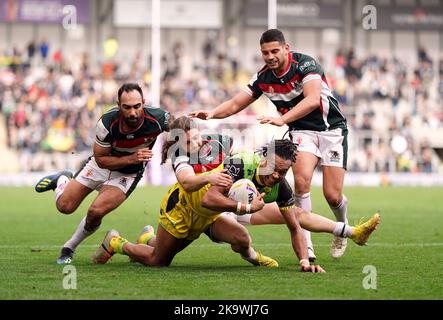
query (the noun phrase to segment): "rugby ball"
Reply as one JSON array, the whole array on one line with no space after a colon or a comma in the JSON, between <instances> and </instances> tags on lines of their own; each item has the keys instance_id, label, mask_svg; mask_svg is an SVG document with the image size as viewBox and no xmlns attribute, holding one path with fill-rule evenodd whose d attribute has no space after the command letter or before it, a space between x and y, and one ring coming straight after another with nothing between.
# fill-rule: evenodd
<instances>
[{"instance_id":1,"label":"rugby ball","mask_svg":"<svg viewBox=\"0 0 443 320\"><path fill-rule=\"evenodd\" d=\"M228 197L236 201L242 202L247 204L252 202L252 201L258 194L258 192L254 184L251 180L247 179L241 179L235 182L234 182L230 189L228 193Z\"/></svg>"}]
</instances>

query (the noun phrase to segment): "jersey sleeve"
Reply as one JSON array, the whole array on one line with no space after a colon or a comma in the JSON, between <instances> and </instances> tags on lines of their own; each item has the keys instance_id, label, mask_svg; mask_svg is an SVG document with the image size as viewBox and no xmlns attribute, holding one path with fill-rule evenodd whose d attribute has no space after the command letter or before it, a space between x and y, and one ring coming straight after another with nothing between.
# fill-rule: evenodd
<instances>
[{"instance_id":1,"label":"jersey sleeve","mask_svg":"<svg viewBox=\"0 0 443 320\"><path fill-rule=\"evenodd\" d=\"M102 118L100 118L96 125L96 135L95 142L100 146L105 148L110 147L111 147L111 138L109 130L104 124Z\"/></svg>"},{"instance_id":2,"label":"jersey sleeve","mask_svg":"<svg viewBox=\"0 0 443 320\"><path fill-rule=\"evenodd\" d=\"M180 172L186 170L190 170L194 171L193 168L190 163L190 158L187 156L177 156L179 157L174 157L172 164L174 172L176 175Z\"/></svg>"},{"instance_id":3,"label":"jersey sleeve","mask_svg":"<svg viewBox=\"0 0 443 320\"><path fill-rule=\"evenodd\" d=\"M277 197L276 202L280 210L287 210L292 208L295 207L295 200L293 192L289 184L285 178L281 183L280 181L279 191Z\"/></svg>"},{"instance_id":4,"label":"jersey sleeve","mask_svg":"<svg viewBox=\"0 0 443 320\"><path fill-rule=\"evenodd\" d=\"M298 70L299 70L302 81L303 85L304 84L312 80L317 79L321 80L322 75L323 71L321 67L316 60L309 56L305 55L304 55L299 64Z\"/></svg>"},{"instance_id":5,"label":"jersey sleeve","mask_svg":"<svg viewBox=\"0 0 443 320\"><path fill-rule=\"evenodd\" d=\"M254 99L258 99L263 93L264 92L260 89L259 84L258 73L256 73L250 80L247 86L244 87L243 90L245 92L249 95L253 97Z\"/></svg>"}]
</instances>

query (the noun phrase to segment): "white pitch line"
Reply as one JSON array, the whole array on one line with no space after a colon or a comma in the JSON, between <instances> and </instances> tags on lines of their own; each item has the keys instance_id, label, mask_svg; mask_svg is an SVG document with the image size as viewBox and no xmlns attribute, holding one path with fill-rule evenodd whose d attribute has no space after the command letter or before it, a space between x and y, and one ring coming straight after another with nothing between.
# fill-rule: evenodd
<instances>
[{"instance_id":1,"label":"white pitch line","mask_svg":"<svg viewBox=\"0 0 443 320\"><path fill-rule=\"evenodd\" d=\"M443 246L443 242L425 243L373 243L369 242L367 247L391 247L395 248L404 247L439 247ZM23 248L32 249L51 249L55 248L59 249L63 245L47 244L34 244L32 245L0 245L0 249L25 249ZM259 247L292 247L292 243L255 243L254 246ZM190 245L193 247L213 247L218 244L208 243L210 244L198 244ZM80 245L80 247L87 248L97 248L98 244L94 245ZM318 244L314 247L329 247L331 244Z\"/></svg>"}]
</instances>

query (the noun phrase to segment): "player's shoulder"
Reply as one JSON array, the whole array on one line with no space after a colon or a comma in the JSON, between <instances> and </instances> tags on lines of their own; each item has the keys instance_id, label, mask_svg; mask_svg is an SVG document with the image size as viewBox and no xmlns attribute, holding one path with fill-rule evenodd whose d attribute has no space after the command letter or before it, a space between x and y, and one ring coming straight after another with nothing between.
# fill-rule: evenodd
<instances>
[{"instance_id":1,"label":"player's shoulder","mask_svg":"<svg viewBox=\"0 0 443 320\"><path fill-rule=\"evenodd\" d=\"M169 113L166 110L160 107L155 107L151 105L144 105L143 109L144 113L146 116L154 118L158 120L159 119L164 117L166 113Z\"/></svg>"},{"instance_id":2,"label":"player's shoulder","mask_svg":"<svg viewBox=\"0 0 443 320\"><path fill-rule=\"evenodd\" d=\"M270 71L269 67L266 65L264 65L257 73L257 77L265 75L266 73Z\"/></svg>"},{"instance_id":3,"label":"player's shoulder","mask_svg":"<svg viewBox=\"0 0 443 320\"><path fill-rule=\"evenodd\" d=\"M318 71L321 71L321 67L315 58L306 54L294 52L293 55L293 61L296 65L297 70L302 73L306 73Z\"/></svg>"},{"instance_id":4,"label":"player's shoulder","mask_svg":"<svg viewBox=\"0 0 443 320\"><path fill-rule=\"evenodd\" d=\"M100 118L99 122L100 122L106 127L110 127L112 123L114 123L119 117L119 108L115 106L104 112Z\"/></svg>"},{"instance_id":5,"label":"player's shoulder","mask_svg":"<svg viewBox=\"0 0 443 320\"><path fill-rule=\"evenodd\" d=\"M292 56L292 60L296 63L300 64L302 62L310 60L315 60L312 56L302 53L293 51L291 52Z\"/></svg>"},{"instance_id":6,"label":"player's shoulder","mask_svg":"<svg viewBox=\"0 0 443 320\"><path fill-rule=\"evenodd\" d=\"M174 169L175 170L178 165L183 164L190 164L190 158L189 156L184 154L179 154L177 151L175 154L171 155L171 163Z\"/></svg>"},{"instance_id":7,"label":"player's shoulder","mask_svg":"<svg viewBox=\"0 0 443 320\"><path fill-rule=\"evenodd\" d=\"M243 178L245 177L250 179L253 175L259 164L260 160L260 156L253 152L240 152L230 156L225 159L225 167L228 171L228 172L234 180Z\"/></svg>"},{"instance_id":8,"label":"player's shoulder","mask_svg":"<svg viewBox=\"0 0 443 320\"><path fill-rule=\"evenodd\" d=\"M257 154L253 152L238 152L229 157L229 159L232 159L232 161L236 160L241 160L241 162L245 165L251 165L257 162Z\"/></svg>"},{"instance_id":9,"label":"player's shoulder","mask_svg":"<svg viewBox=\"0 0 443 320\"><path fill-rule=\"evenodd\" d=\"M154 122L159 126L162 131L167 130L168 124L169 118L170 120L171 115L169 112L164 109L160 107L156 107L149 105L145 105L143 108L145 122Z\"/></svg>"}]
</instances>

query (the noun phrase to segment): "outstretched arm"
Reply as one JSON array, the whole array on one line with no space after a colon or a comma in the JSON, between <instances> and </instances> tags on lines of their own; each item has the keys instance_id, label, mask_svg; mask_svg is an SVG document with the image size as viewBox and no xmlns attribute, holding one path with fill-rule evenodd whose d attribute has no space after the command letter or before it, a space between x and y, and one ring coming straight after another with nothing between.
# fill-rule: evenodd
<instances>
[{"instance_id":1,"label":"outstretched arm","mask_svg":"<svg viewBox=\"0 0 443 320\"><path fill-rule=\"evenodd\" d=\"M199 110L192 112L188 114L190 117L194 117L199 118L204 120L215 119L223 119L237 113L241 111L256 100L255 98L243 91L240 91L232 98L226 101L219 105L212 111L203 110Z\"/></svg>"},{"instance_id":2,"label":"outstretched arm","mask_svg":"<svg viewBox=\"0 0 443 320\"><path fill-rule=\"evenodd\" d=\"M293 122L305 116L310 113L314 110L320 107L320 100L321 96L322 86L321 80L315 79L304 84L303 89L304 98L295 106L289 111L281 117L271 117L263 116L258 118L261 124L270 124L278 126L282 126L289 123Z\"/></svg>"}]
</instances>

